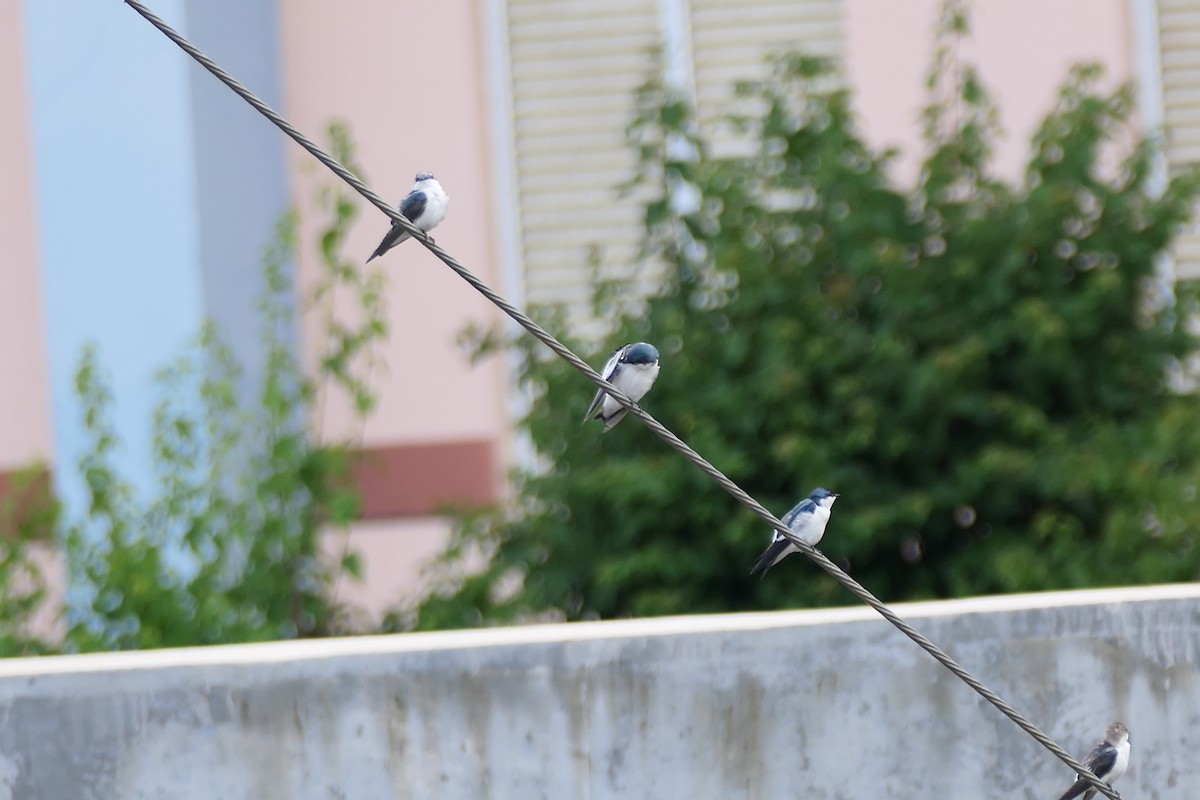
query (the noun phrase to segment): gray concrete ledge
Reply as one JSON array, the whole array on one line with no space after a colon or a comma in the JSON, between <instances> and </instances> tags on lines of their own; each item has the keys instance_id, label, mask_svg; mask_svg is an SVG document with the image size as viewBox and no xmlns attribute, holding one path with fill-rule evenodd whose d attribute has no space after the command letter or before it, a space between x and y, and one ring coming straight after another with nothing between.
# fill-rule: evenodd
<instances>
[{"instance_id":1,"label":"gray concrete ledge","mask_svg":"<svg viewBox=\"0 0 1200 800\"><path fill-rule=\"evenodd\" d=\"M1072 778L1058 761L869 608L682 617L0 661L0 798L476 798L656 798L860 797L1055 798ZM1112 718L1128 723L1134 748L1131 771L1118 786L1127 799L1192 797L1200 781L1200 722L1200 584L1007 596L896 605L902 615L1070 751L1083 756Z\"/></svg>"}]
</instances>

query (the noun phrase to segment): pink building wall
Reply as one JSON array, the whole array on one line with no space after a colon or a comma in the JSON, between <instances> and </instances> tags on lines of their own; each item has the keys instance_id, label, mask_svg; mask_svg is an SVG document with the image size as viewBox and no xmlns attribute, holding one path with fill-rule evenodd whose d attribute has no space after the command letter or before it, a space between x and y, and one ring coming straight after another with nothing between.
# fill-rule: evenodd
<instances>
[{"instance_id":1,"label":"pink building wall","mask_svg":"<svg viewBox=\"0 0 1200 800\"><path fill-rule=\"evenodd\" d=\"M34 191L21 2L0 2L0 109L0 194L0 240L4 248L3 265L0 269L0 482L6 472L26 466L35 459L49 461L53 450L38 258L34 212Z\"/></svg>"},{"instance_id":2,"label":"pink building wall","mask_svg":"<svg viewBox=\"0 0 1200 800\"><path fill-rule=\"evenodd\" d=\"M38 460L50 467L53 454L51 406L44 340L45 335L38 250L36 240L32 144L30 132L21 3L0 1L0 107L6 111L0 115L0 240L5 247L0 271L0 505L16 490L10 477ZM35 548L33 555L55 598L61 597L62 565L48 542ZM56 599L42 606L30 629L53 636L62 635ZM46 489L50 485L45 480L23 490L22 498L32 498L30 490Z\"/></svg>"},{"instance_id":3,"label":"pink building wall","mask_svg":"<svg viewBox=\"0 0 1200 800\"><path fill-rule=\"evenodd\" d=\"M975 65L1000 112L1000 123L1005 133L997 148L994 162L998 175L1014 178L1021 175L1029 153L1029 141L1043 117L1052 107L1071 66L1085 61L1103 64L1108 87L1134 80L1130 7L1127 0L976 0L968 3L972 34L961 53L962 61ZM929 102L925 84L934 51L933 33L942 7L942 0L845 0L845 66L865 135L880 147L898 147L897 177L908 180L916 174L922 157L920 111Z\"/></svg>"},{"instance_id":4,"label":"pink building wall","mask_svg":"<svg viewBox=\"0 0 1200 800\"><path fill-rule=\"evenodd\" d=\"M447 218L433 233L440 244L491 286L499 287L490 201L489 127L478 3L374 3L333 5L317 0L300 0L280 5L286 115L303 131L319 135L331 120L348 120L358 148L357 157L373 190L390 201L400 201L419 170L433 171L452 199ZM351 545L366 557L367 585L343 584L342 596L377 611L421 585L420 566L444 544L450 525L435 515L439 499L452 490L484 500L497 497L503 482L503 454L508 427L503 363L495 358L473 367L455 339L467 325L489 326L499 319L494 307L416 242L408 242L371 264L385 267L390 285L386 300L391 332L381 351L388 367L374 373L371 382L379 397L379 407L361 432L346 398L332 395L314 426L330 435L359 438L367 452L363 466L368 517L350 530ZM303 212L300 285L310 286L316 274L314 190L337 179L296 148L289 155L294 202ZM363 200L363 212L349 239L349 252L365 261L390 225L387 219ZM304 342L309 361L318 359L323 342L316 319L308 320ZM343 547L343 534L330 538L334 549Z\"/></svg>"},{"instance_id":5,"label":"pink building wall","mask_svg":"<svg viewBox=\"0 0 1200 800\"><path fill-rule=\"evenodd\" d=\"M488 129L474 3L397 4L388 3L333 6L316 0L302 0L280 5L284 60L285 108L293 123L310 133L322 131L333 119L348 120L358 145L358 158L375 192L398 202L411 187L414 174L425 168L435 173L452 199L448 217L434 233L439 242L486 281L495 284L492 220L488 206L490 179L486 158ZM419 245L411 242L383 256L392 283L387 300L392 330L385 352L390 368L375 378L382 405L366 428L365 443L422 442L494 437L501 431L500 374L494 361L472 369L454 341L467 322L487 325L497 319L491 305ZM296 148L291 156L295 203L305 212L305 233L312 242L314 188L337 179ZM388 219L362 201L363 215L350 240L350 251L365 260L389 227ZM339 400L326 409L325 430L341 434L357 434L349 409ZM302 281L311 282L315 267L308 246L300 257ZM315 358L316 335L305 343Z\"/></svg>"}]
</instances>

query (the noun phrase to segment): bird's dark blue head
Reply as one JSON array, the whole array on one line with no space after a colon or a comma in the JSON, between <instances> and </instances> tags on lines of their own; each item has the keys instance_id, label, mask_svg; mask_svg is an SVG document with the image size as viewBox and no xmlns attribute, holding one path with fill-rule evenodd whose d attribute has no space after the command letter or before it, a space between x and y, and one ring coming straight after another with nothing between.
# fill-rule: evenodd
<instances>
[{"instance_id":1,"label":"bird's dark blue head","mask_svg":"<svg viewBox=\"0 0 1200 800\"><path fill-rule=\"evenodd\" d=\"M819 503L823 500L829 498L837 498L839 495L823 487L817 487L810 493L809 498L815 502Z\"/></svg>"},{"instance_id":2,"label":"bird's dark blue head","mask_svg":"<svg viewBox=\"0 0 1200 800\"><path fill-rule=\"evenodd\" d=\"M415 178L416 183L421 181L434 179L434 175L430 172L422 171L417 174Z\"/></svg>"},{"instance_id":3,"label":"bird's dark blue head","mask_svg":"<svg viewBox=\"0 0 1200 800\"><path fill-rule=\"evenodd\" d=\"M659 360L659 352L653 345L643 342L639 342L630 346L624 357L624 361L630 364L647 365L655 363Z\"/></svg>"}]
</instances>

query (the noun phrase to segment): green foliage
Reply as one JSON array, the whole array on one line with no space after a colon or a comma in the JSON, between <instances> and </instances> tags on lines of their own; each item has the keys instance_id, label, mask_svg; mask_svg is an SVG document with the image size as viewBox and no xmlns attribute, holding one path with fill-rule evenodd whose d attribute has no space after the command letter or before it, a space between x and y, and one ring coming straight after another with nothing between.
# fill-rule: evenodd
<instances>
[{"instance_id":1,"label":"green foliage","mask_svg":"<svg viewBox=\"0 0 1200 800\"><path fill-rule=\"evenodd\" d=\"M14 475L0 504L0 657L43 654L51 651L51 645L35 633L33 622L46 600L46 580L33 553L35 548L48 543L56 526L61 509L49 488L47 467L41 463L34 463Z\"/></svg>"},{"instance_id":2,"label":"green foliage","mask_svg":"<svg viewBox=\"0 0 1200 800\"><path fill-rule=\"evenodd\" d=\"M662 376L644 403L658 418L779 515L817 484L842 492L822 549L881 597L892 600L1111 584L1191 580L1198 578L1200 417L1196 395L1173 392L1167 379L1195 349L1196 285L1180 282L1167 292L1159 279L1160 261L1200 190L1196 172L1177 173L1159 195L1150 190L1155 150L1132 135L1130 91L1101 92L1093 67L1074 70L1034 139L1026 176L1018 185L988 176L995 112L976 76L962 69L949 99L935 100L926 115L927 158L917 187L900 189L889 176L889 154L872 151L855 129L849 96L821 60L789 55L775 61L769 79L743 89L760 114L734 122L758 147L754 157L713 157L684 98L653 86L641 97L634 137L642 156L648 242L668 268L663 290L642 307L620 293L602 292L598 312L618 322L609 340L584 350L597 366L616 343L647 338L663 351ZM462 520L446 561L474 552L488 559L483 571L446 587L417 608L415 626L430 628L551 617L578 619L847 603L847 593L799 556L759 581L746 572L770 536L762 524L635 421L606 434L578 424L591 386L527 338L512 343L535 401L522 426L544 461L515 475L515 509ZM963 31L951 16L948 36Z\"/></svg>"},{"instance_id":3,"label":"green foliage","mask_svg":"<svg viewBox=\"0 0 1200 800\"><path fill-rule=\"evenodd\" d=\"M72 524L64 540L75 600L70 607L66 649L78 651L158 647L326 635L338 628L341 609L329 590L342 572L357 574L357 560L351 552L330 565L319 549L319 534L327 526L344 526L357 516L360 500L348 480L351 442L315 442L306 429L315 414L319 386L332 384L352 394L358 414L365 417L375 402L363 366L383 335L382 280L378 272L363 276L340 255L345 233L357 213L345 192L323 190L320 202L331 218L320 239L322 273L311 300L331 308L336 289L350 289L362 313L354 326L337 322L330 309L325 315L330 347L314 378L307 376L296 354L292 285L286 265L296 251L296 220L291 213L282 218L263 260L265 290L259 306L265 359L255 404L243 405L237 389L241 369L215 329L208 325L192 347L157 376L161 396L152 421L157 492L144 503L114 467L113 455L118 443L109 412L114 401L94 347L85 350L76 382L91 445L79 464L90 497L87 517ZM336 158L349 165L353 155L347 133L336 125L331 131Z\"/></svg>"}]
</instances>

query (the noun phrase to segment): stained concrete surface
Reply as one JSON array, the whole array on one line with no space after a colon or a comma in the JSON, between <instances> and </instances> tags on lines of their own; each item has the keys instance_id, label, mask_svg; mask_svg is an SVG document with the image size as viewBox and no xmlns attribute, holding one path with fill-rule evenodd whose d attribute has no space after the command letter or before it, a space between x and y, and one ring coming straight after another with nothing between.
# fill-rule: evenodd
<instances>
[{"instance_id":1,"label":"stained concrete surface","mask_svg":"<svg viewBox=\"0 0 1200 800\"><path fill-rule=\"evenodd\" d=\"M1073 777L1061 763L901 634L865 608L692 617L6 661L0 663L0 798L138 799L564 798L1054 798ZM1200 780L1199 586L1187 585L1004 597L896 606L899 612L1075 755L1083 756L1113 718L1127 722L1133 744L1132 770L1117 786L1127 799L1193 797Z\"/></svg>"}]
</instances>

